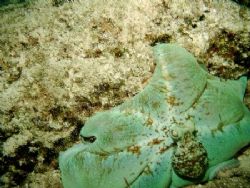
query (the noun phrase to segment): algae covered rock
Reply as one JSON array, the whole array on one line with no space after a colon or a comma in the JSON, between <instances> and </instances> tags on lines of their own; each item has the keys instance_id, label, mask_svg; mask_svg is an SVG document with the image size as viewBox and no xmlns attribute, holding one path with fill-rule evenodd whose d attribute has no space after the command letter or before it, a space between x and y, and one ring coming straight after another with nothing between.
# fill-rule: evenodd
<instances>
[{"instance_id":1,"label":"algae covered rock","mask_svg":"<svg viewBox=\"0 0 250 188\"><path fill-rule=\"evenodd\" d=\"M232 1L202 1L176 0L172 1L162 0L119 1L113 0L106 1L98 0L36 0L18 1L4 0L9 3L0 7L0 159L0 187L7 188L12 187L57 188L62 187L58 162L59 153L79 142L79 133L87 118L98 111L107 110L122 103L135 95L144 88L155 69L153 58L152 47L159 43L175 42L194 54L200 64L207 68L210 74L226 79L237 79L244 74L249 74L250 9ZM171 134L176 146L172 163L176 172L180 175L191 177L199 176L206 167L206 153L192 132L180 137L183 131L175 129ZM233 183L238 182L240 186L248 188L250 175L245 173L241 174L237 171L228 178L218 176L212 182L215 188L225 185L234 187ZM179 155L194 147L199 147L199 152L189 159ZM248 87L244 100L246 105L250 108L250 80L248 80ZM248 147L235 156L240 160L244 157L250 156ZM200 156L201 160L194 165L197 171L193 172L190 163ZM139 153L139 147L130 147L130 151ZM180 161L186 161L191 162L183 168L178 168L184 164ZM210 184L196 185L211 188ZM168 101L175 103L174 99L170 97ZM147 123L151 124L153 119L149 118ZM83 138L90 141L95 137ZM188 147L182 148L187 141ZM150 144L159 142L155 140Z\"/></svg>"}]
</instances>

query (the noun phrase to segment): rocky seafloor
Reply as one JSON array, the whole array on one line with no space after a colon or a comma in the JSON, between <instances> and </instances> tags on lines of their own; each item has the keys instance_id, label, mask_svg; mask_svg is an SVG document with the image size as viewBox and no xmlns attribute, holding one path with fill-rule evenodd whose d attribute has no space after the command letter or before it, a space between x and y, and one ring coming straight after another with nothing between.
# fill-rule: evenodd
<instances>
[{"instance_id":1,"label":"rocky seafloor","mask_svg":"<svg viewBox=\"0 0 250 188\"><path fill-rule=\"evenodd\" d=\"M0 7L0 177L0 187L6 188L10 187L53 188L62 188L58 166L58 153L78 142L79 131L88 117L97 111L108 109L121 103L141 91L147 81L151 76L155 66L152 55L152 46L161 42L173 42L178 43L194 54L200 63L204 65L210 73L223 78L236 79L243 75L249 75L250 69L250 11L248 7L229 0L196 0L192 1L184 0L139 0L116 1L92 0L76 1L52 0L48 1L42 0L27 1L5 0ZM206 188L229 187L250 187L250 148L246 147L235 156L242 162L239 167L220 172L214 180L204 184L189 186ZM245 102L250 109L250 81L248 81L248 89L245 96Z\"/></svg>"}]
</instances>

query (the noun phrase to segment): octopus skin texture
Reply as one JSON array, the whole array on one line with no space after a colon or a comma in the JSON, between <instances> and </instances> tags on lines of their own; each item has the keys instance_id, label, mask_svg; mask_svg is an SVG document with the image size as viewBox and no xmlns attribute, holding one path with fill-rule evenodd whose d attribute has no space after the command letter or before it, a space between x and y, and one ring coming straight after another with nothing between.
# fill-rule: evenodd
<instances>
[{"instance_id":1,"label":"octopus skin texture","mask_svg":"<svg viewBox=\"0 0 250 188\"><path fill-rule=\"evenodd\" d=\"M64 152L60 153L59 160L62 181L64 188L126 188L152 188L181 187L213 179L219 170L238 162L233 157L240 149L250 143L250 112L243 102L247 81L246 76L236 80L225 80L211 75L202 68L188 51L176 44L158 44L153 48L156 65L154 73L147 86L139 93L122 104L107 111L99 112L95 114L87 120L80 133L83 141Z\"/></svg>"}]
</instances>

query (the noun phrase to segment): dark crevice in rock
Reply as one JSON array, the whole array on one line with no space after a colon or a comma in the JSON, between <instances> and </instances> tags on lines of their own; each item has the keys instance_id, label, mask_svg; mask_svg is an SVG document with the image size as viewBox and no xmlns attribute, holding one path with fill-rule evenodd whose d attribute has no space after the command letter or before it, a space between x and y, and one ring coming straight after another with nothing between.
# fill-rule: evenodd
<instances>
[{"instance_id":1,"label":"dark crevice in rock","mask_svg":"<svg viewBox=\"0 0 250 188\"><path fill-rule=\"evenodd\" d=\"M29 173L33 171L35 167L37 162L38 150L36 149L31 149L34 148L38 148L37 144L28 143L25 145L23 145L18 148L16 152L14 157L0 155L0 176L4 175L7 176L10 181L8 184L12 185L10 186L21 185ZM7 182L1 182L0 184L4 184Z\"/></svg>"},{"instance_id":2,"label":"dark crevice in rock","mask_svg":"<svg viewBox=\"0 0 250 188\"><path fill-rule=\"evenodd\" d=\"M148 41L149 41L150 46L154 46L158 43L168 43L170 42L172 37L170 35L166 34L159 35L159 36L151 34L146 34L145 36L145 40Z\"/></svg>"}]
</instances>

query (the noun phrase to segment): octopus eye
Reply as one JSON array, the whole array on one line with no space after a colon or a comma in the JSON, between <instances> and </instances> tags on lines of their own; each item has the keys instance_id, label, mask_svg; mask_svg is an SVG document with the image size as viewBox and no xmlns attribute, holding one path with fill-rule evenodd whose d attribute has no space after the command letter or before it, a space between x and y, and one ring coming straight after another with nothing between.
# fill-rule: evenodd
<instances>
[{"instance_id":1,"label":"octopus eye","mask_svg":"<svg viewBox=\"0 0 250 188\"><path fill-rule=\"evenodd\" d=\"M91 136L87 137L81 136L85 142L94 143L96 139L96 137L95 136Z\"/></svg>"}]
</instances>

